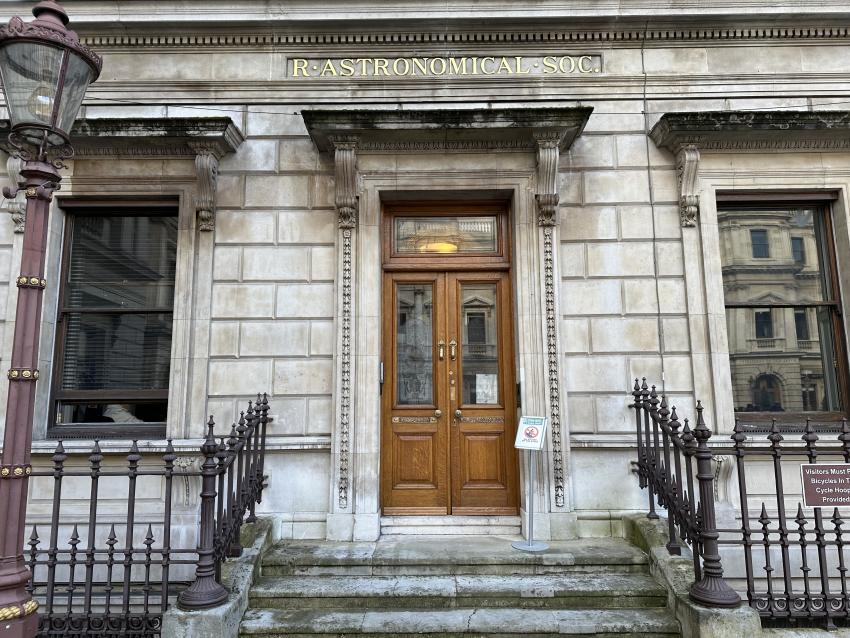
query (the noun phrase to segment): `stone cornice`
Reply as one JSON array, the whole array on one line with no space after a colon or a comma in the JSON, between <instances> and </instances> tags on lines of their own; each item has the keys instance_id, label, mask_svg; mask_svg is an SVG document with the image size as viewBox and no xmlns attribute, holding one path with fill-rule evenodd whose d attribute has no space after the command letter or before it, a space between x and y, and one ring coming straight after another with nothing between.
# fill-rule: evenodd
<instances>
[{"instance_id":1,"label":"stone cornice","mask_svg":"<svg viewBox=\"0 0 850 638\"><path fill-rule=\"evenodd\" d=\"M94 49L114 48L119 49L145 47L198 49L227 47L258 48L273 46L285 46L302 48L306 46L342 46L348 49L353 45L388 46L452 44L475 45L536 45L563 46L637 44L641 42L663 44L679 42L710 41L729 42L807 40L845 40L850 38L850 27L817 25L780 27L756 25L748 28L735 27L648 29L633 29L539 30L519 29L515 30L431 32L413 29L393 32L350 33L342 30L335 30L327 33L298 31L290 33L264 32L262 27L249 33L234 29L223 32L208 31L192 33L146 33L143 28L134 33L93 32L80 39Z\"/></svg>"},{"instance_id":2,"label":"stone cornice","mask_svg":"<svg viewBox=\"0 0 850 638\"><path fill-rule=\"evenodd\" d=\"M216 206L216 189L219 161L221 157L236 150L244 139L243 134L228 116L209 118L172 118L82 119L75 122L70 138L75 151L74 157L82 159L102 157L127 158L161 157L194 159L197 173L197 189L195 204L199 230L210 231L214 229ZM0 140L5 140L10 128L9 120L1 120L0 125ZM10 150L5 142L0 142L0 147Z\"/></svg>"},{"instance_id":3,"label":"stone cornice","mask_svg":"<svg viewBox=\"0 0 850 638\"><path fill-rule=\"evenodd\" d=\"M700 155L704 152L822 152L850 150L850 111L717 111L713 112L680 112L664 114L650 132L650 137L658 147L667 149L675 155L679 190L679 203L681 222L684 227L695 226L699 212L698 175Z\"/></svg>"},{"instance_id":4,"label":"stone cornice","mask_svg":"<svg viewBox=\"0 0 850 638\"><path fill-rule=\"evenodd\" d=\"M650 136L657 146L678 154L684 147L695 146L700 152L715 151L755 152L776 151L821 152L850 150L850 111L719 111L715 112L667 113L659 120L650 132Z\"/></svg>"},{"instance_id":5,"label":"stone cornice","mask_svg":"<svg viewBox=\"0 0 850 638\"><path fill-rule=\"evenodd\" d=\"M289 0L285 2L265 0L184 0L178 3L168 0L73 0L72 15L74 27L83 31L90 25L110 24L124 30L141 24L161 31L164 25L200 24L229 26L246 25L266 27L270 30L284 28L291 25L357 23L373 25L392 24L400 26L407 22L438 24L438 29L457 23L480 23L485 20L492 25L513 28L521 24L550 25L556 20L574 24L579 21L608 25L617 22L616 28L641 28L647 22L661 29L690 24L697 30L710 29L715 24L737 25L743 21L751 23L760 19L767 25L787 26L782 21L796 21L789 26L798 26L802 19L835 19L839 24L848 17L845 0L809 0L805 2L766 3L762 0L615 0L538 0L533 3L517 3L510 0L489 0L446 2L442 0L423 0L414 3L406 0L329 0L320 4L310 0ZM20 0L6 1L1 18L28 14L31 3Z\"/></svg>"},{"instance_id":6,"label":"stone cornice","mask_svg":"<svg viewBox=\"0 0 850 638\"><path fill-rule=\"evenodd\" d=\"M155 156L196 157L199 147L204 147L221 156L236 150L244 139L243 134L229 117L204 117L200 118L113 118L77 120L70 134L76 157L107 156ZM8 119L0 120L0 146L5 146L10 124Z\"/></svg>"},{"instance_id":7,"label":"stone cornice","mask_svg":"<svg viewBox=\"0 0 850 638\"><path fill-rule=\"evenodd\" d=\"M534 132L543 129L559 131L560 149L568 148L583 129L592 111L591 107L569 107L565 108L497 109L440 109L415 111L349 110L304 110L302 114L309 133L320 151L329 152L333 147L330 138L341 135L357 136L359 152L423 152L432 151L487 152L496 150L517 151L530 151L538 148Z\"/></svg>"}]
</instances>

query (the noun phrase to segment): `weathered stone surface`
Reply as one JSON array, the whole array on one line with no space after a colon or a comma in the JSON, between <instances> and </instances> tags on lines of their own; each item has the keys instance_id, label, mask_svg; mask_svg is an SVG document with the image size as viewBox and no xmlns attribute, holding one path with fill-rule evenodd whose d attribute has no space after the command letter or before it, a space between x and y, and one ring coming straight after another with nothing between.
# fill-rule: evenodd
<instances>
[{"instance_id":1,"label":"weathered stone surface","mask_svg":"<svg viewBox=\"0 0 850 638\"><path fill-rule=\"evenodd\" d=\"M329 394L332 386L332 361L328 359L311 359L309 360L277 360L274 364L274 390L276 394Z\"/></svg>"},{"instance_id":2,"label":"weathered stone surface","mask_svg":"<svg viewBox=\"0 0 850 638\"><path fill-rule=\"evenodd\" d=\"M246 186L245 205L251 207L305 207L309 205L310 199L310 180L309 176L295 175L261 176L250 176L246 176Z\"/></svg>"},{"instance_id":3,"label":"weathered stone surface","mask_svg":"<svg viewBox=\"0 0 850 638\"><path fill-rule=\"evenodd\" d=\"M591 281L587 280L563 281L561 285L561 298L562 310L566 315L599 314L619 314L622 310L622 301L620 281L612 279Z\"/></svg>"},{"instance_id":4,"label":"weathered stone surface","mask_svg":"<svg viewBox=\"0 0 850 638\"><path fill-rule=\"evenodd\" d=\"M308 336L310 327L308 322L300 321L276 321L264 322L243 322L240 329L239 352L241 356L262 356L267 357L290 356L304 356L308 354Z\"/></svg>"},{"instance_id":5,"label":"weathered stone surface","mask_svg":"<svg viewBox=\"0 0 850 638\"><path fill-rule=\"evenodd\" d=\"M330 244L334 242L337 229L337 216L335 212L327 211L281 211L278 216L278 243L296 244L300 243L309 244L319 243Z\"/></svg>"},{"instance_id":6,"label":"weathered stone surface","mask_svg":"<svg viewBox=\"0 0 850 638\"><path fill-rule=\"evenodd\" d=\"M275 238L275 214L267 211L225 211L219 210L216 216L215 238L217 243L273 243Z\"/></svg>"},{"instance_id":7,"label":"weathered stone surface","mask_svg":"<svg viewBox=\"0 0 850 638\"><path fill-rule=\"evenodd\" d=\"M588 203L637 203L649 201L649 192L648 177L645 171L634 170L630 171L619 170L621 171L589 171L584 173L584 201Z\"/></svg>"},{"instance_id":8,"label":"weathered stone surface","mask_svg":"<svg viewBox=\"0 0 850 638\"><path fill-rule=\"evenodd\" d=\"M308 249L302 247L282 246L280 247L247 247L243 249L242 264L242 275L244 280L267 281L306 281L309 277Z\"/></svg>"},{"instance_id":9,"label":"weathered stone surface","mask_svg":"<svg viewBox=\"0 0 850 638\"><path fill-rule=\"evenodd\" d=\"M294 318L309 317L324 318L333 317L334 311L333 284L312 284L282 284L277 286L276 316L283 318Z\"/></svg>"},{"instance_id":10,"label":"weathered stone surface","mask_svg":"<svg viewBox=\"0 0 850 638\"><path fill-rule=\"evenodd\" d=\"M274 285L246 284L215 284L213 288L212 301L212 317L217 318L260 318L273 316L274 310Z\"/></svg>"}]
</instances>

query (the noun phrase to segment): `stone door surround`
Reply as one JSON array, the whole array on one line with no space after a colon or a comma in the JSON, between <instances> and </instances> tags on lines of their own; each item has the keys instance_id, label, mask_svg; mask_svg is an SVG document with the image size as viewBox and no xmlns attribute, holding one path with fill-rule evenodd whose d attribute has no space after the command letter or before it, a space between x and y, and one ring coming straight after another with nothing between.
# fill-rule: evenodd
<instances>
[{"instance_id":1,"label":"stone door surround","mask_svg":"<svg viewBox=\"0 0 850 638\"><path fill-rule=\"evenodd\" d=\"M564 108L425 110L306 110L301 113L311 137L320 151L334 155L335 200L339 221L336 282L337 347L335 351L334 418L331 437L332 469L328 538L342 540L374 540L380 535L379 474L380 450L380 300L381 288L380 227L382 202L413 197L497 199L510 200L514 242L516 314L517 353L523 412L548 414L551 424L549 448L536 483L540 506L534 524L545 536L567 537L574 533L575 518L569 496L569 450L563 406L558 325L558 157L582 131L592 110L589 106ZM451 162L453 155L474 156L481 161Z\"/></svg>"}]
</instances>

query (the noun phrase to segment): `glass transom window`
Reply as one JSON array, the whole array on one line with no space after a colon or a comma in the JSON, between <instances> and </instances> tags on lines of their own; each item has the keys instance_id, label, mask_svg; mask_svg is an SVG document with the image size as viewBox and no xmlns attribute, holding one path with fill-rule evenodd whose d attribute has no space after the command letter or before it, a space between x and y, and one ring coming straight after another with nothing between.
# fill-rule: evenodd
<instances>
[{"instance_id":1,"label":"glass transom window","mask_svg":"<svg viewBox=\"0 0 850 638\"><path fill-rule=\"evenodd\" d=\"M498 248L498 220L495 216L431 217L396 217L394 221L394 253L408 255L426 254L467 255L495 254Z\"/></svg>"}]
</instances>

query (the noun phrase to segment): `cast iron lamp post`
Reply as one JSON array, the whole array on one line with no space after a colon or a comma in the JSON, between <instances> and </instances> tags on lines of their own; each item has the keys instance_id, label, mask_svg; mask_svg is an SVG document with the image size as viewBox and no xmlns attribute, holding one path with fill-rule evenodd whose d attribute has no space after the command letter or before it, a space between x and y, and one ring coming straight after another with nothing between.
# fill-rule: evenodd
<instances>
[{"instance_id":1,"label":"cast iron lamp post","mask_svg":"<svg viewBox=\"0 0 850 638\"><path fill-rule=\"evenodd\" d=\"M0 30L0 73L11 123L9 142L14 154L24 160L20 184L3 192L8 199L23 189L26 197L26 213L20 274L16 279L18 295L11 366L7 374L9 383L3 451L0 460L0 516L5 518L0 524L0 638L31 638L38 629L37 604L26 590L30 574L23 557L24 534L36 384L39 377L37 366L43 291L47 283L44 276L48 212L53 193L59 186L62 160L72 156L69 133L88 86L100 73L102 59L80 42L77 34L66 28L68 17L63 8L52 0L44 0L33 8L34 21L27 23L16 17Z\"/></svg>"}]
</instances>

